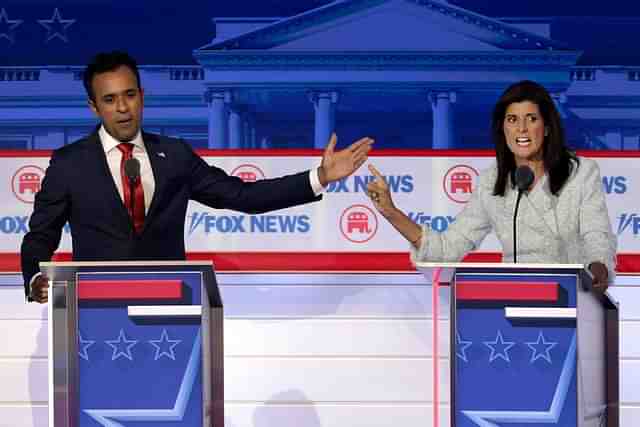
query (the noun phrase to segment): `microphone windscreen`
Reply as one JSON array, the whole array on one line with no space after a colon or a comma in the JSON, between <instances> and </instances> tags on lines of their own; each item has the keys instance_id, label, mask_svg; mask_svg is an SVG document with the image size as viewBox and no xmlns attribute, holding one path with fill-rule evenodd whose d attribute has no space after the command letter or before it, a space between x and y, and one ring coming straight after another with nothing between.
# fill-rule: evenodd
<instances>
[{"instance_id":1,"label":"microphone windscreen","mask_svg":"<svg viewBox=\"0 0 640 427\"><path fill-rule=\"evenodd\" d=\"M527 191L533 182L534 180L534 174L532 170L529 166L524 165L518 167L515 172L515 182L517 187L519 191Z\"/></svg>"},{"instance_id":2,"label":"microphone windscreen","mask_svg":"<svg viewBox=\"0 0 640 427\"><path fill-rule=\"evenodd\" d=\"M135 158L131 158L126 160L124 166L125 174L128 178L128 179L132 181L136 181L140 176L140 162Z\"/></svg>"}]
</instances>

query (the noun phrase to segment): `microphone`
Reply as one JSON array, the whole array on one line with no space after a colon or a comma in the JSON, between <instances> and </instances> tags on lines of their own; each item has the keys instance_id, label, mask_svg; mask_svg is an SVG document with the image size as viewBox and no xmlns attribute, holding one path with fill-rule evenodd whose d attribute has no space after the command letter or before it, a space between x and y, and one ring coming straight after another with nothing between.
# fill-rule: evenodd
<instances>
[{"instance_id":1,"label":"microphone","mask_svg":"<svg viewBox=\"0 0 640 427\"><path fill-rule=\"evenodd\" d=\"M139 179L140 175L140 163L137 159L132 157L132 158L126 160L124 166L125 174L132 185L136 183L135 182Z\"/></svg>"},{"instance_id":2,"label":"microphone","mask_svg":"<svg viewBox=\"0 0 640 427\"><path fill-rule=\"evenodd\" d=\"M125 161L124 168L125 174L129 182L130 194L131 218L134 222L135 214L135 186L137 182L140 178L140 162L135 158L131 157ZM134 232L135 230L135 223L134 225Z\"/></svg>"},{"instance_id":3,"label":"microphone","mask_svg":"<svg viewBox=\"0 0 640 427\"><path fill-rule=\"evenodd\" d=\"M527 190L530 187L534 180L534 174L531 168L525 165L524 165L517 168L515 172L515 182L519 192L520 193Z\"/></svg>"},{"instance_id":4,"label":"microphone","mask_svg":"<svg viewBox=\"0 0 640 427\"><path fill-rule=\"evenodd\" d=\"M514 175L514 179L516 186L518 189L518 195L515 208L513 222L513 249L514 263L517 263L517 245L516 222L518 210L521 198L524 192L527 192L534 180L534 174L532 170L529 166L523 165L517 168Z\"/></svg>"}]
</instances>

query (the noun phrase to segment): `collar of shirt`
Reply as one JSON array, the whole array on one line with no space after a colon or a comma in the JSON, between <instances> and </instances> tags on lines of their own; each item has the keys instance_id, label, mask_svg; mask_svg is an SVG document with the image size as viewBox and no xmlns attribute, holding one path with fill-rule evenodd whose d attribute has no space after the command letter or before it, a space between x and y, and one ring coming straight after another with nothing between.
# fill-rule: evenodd
<instances>
[{"instance_id":1,"label":"collar of shirt","mask_svg":"<svg viewBox=\"0 0 640 427\"><path fill-rule=\"evenodd\" d=\"M116 148L121 142L112 137L105 129L104 125L101 125L99 132L99 136L105 153L108 153L112 150ZM134 144L134 151L136 148L145 151L145 149L140 130L138 132L134 139L126 142Z\"/></svg>"}]
</instances>

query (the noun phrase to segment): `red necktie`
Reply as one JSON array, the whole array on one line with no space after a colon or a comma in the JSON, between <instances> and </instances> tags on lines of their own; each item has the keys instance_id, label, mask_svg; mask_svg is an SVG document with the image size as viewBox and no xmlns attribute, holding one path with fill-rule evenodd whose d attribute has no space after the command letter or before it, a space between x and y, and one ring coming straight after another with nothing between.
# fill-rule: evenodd
<instances>
[{"instance_id":1,"label":"red necktie","mask_svg":"<svg viewBox=\"0 0 640 427\"><path fill-rule=\"evenodd\" d=\"M127 160L132 158L132 152L135 144L127 143L120 143L117 147L122 153L120 169L123 191L124 204L129 214L133 219L134 227L136 232L140 233L144 224L145 212L144 193L140 177L133 182L134 206L135 212L132 211L131 200L131 191L132 191L129 180L125 173L125 163Z\"/></svg>"}]
</instances>

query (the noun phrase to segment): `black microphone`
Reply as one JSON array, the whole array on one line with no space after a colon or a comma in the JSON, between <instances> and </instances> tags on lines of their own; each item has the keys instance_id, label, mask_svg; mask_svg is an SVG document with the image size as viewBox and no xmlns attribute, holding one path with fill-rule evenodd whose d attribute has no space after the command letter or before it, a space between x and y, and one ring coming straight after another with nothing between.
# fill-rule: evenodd
<instances>
[{"instance_id":1,"label":"black microphone","mask_svg":"<svg viewBox=\"0 0 640 427\"><path fill-rule=\"evenodd\" d=\"M140 163L137 159L132 157L132 158L126 160L124 166L125 174L131 183L135 183L140 176Z\"/></svg>"},{"instance_id":2,"label":"black microphone","mask_svg":"<svg viewBox=\"0 0 640 427\"><path fill-rule=\"evenodd\" d=\"M534 180L534 174L532 170L529 166L524 165L517 168L515 172L515 182L520 194L521 193L528 190Z\"/></svg>"},{"instance_id":3,"label":"black microphone","mask_svg":"<svg viewBox=\"0 0 640 427\"><path fill-rule=\"evenodd\" d=\"M534 180L534 174L532 170L529 166L523 165L517 168L514 175L514 179L516 186L518 189L518 195L514 213L513 224L513 241L514 263L517 263L517 245L516 222L519 205L522 196L530 187Z\"/></svg>"},{"instance_id":4,"label":"black microphone","mask_svg":"<svg viewBox=\"0 0 640 427\"><path fill-rule=\"evenodd\" d=\"M125 161L124 168L125 174L129 182L130 194L131 218L133 223L135 216L135 186L137 182L140 178L140 163L137 159L132 157ZM135 231L135 224L134 229Z\"/></svg>"}]
</instances>

